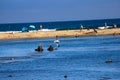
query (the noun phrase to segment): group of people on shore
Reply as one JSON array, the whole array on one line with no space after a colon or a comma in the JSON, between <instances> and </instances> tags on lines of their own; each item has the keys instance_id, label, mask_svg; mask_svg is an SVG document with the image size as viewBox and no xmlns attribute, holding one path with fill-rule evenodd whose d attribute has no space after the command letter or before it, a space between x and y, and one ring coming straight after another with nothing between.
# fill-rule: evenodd
<instances>
[{"instance_id":1,"label":"group of people on shore","mask_svg":"<svg viewBox=\"0 0 120 80\"><path fill-rule=\"evenodd\" d=\"M100 27L97 28L100 29L108 29L117 28L117 24L113 24L113 26L108 26L106 22L105 21L104 26ZM82 25L80 25L80 31L84 29L90 30L90 28L88 28L87 28ZM96 32L95 29L96 28L91 28L92 29Z\"/></svg>"}]
</instances>

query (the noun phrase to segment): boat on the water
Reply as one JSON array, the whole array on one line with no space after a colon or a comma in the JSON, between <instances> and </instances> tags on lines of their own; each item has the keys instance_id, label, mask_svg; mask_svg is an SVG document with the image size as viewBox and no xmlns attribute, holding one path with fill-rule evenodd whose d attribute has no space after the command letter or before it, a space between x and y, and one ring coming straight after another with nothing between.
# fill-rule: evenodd
<instances>
[{"instance_id":1,"label":"boat on the water","mask_svg":"<svg viewBox=\"0 0 120 80\"><path fill-rule=\"evenodd\" d=\"M107 23L105 21L105 25L101 27L98 27L98 29L110 29L114 27L112 26L107 26Z\"/></svg>"},{"instance_id":2,"label":"boat on the water","mask_svg":"<svg viewBox=\"0 0 120 80\"><path fill-rule=\"evenodd\" d=\"M101 26L103 27L98 27L98 29L110 29L114 27L112 26Z\"/></svg>"},{"instance_id":3,"label":"boat on the water","mask_svg":"<svg viewBox=\"0 0 120 80\"><path fill-rule=\"evenodd\" d=\"M98 27L98 29L105 29L104 25L103 27Z\"/></svg>"}]
</instances>

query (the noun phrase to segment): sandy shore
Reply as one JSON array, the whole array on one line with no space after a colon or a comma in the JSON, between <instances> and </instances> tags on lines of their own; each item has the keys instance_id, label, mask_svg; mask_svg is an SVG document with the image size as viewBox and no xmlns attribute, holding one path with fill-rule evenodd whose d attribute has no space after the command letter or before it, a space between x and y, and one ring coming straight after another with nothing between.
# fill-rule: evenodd
<instances>
[{"instance_id":1,"label":"sandy shore","mask_svg":"<svg viewBox=\"0 0 120 80\"><path fill-rule=\"evenodd\" d=\"M12 33L13 32L7 33L3 33L5 32L1 33L0 34L0 40L5 40L18 39L22 39L37 38L52 38L57 36L60 37L65 37L76 36L74 37L79 36L92 36L107 35L120 35L120 28L115 28L117 29L107 29L101 30L95 29L97 30L97 34L96 31L95 33L93 29L87 30L88 29L80 30L68 30L54 31L41 31L27 32L23 32L25 33L20 32Z\"/></svg>"}]
</instances>

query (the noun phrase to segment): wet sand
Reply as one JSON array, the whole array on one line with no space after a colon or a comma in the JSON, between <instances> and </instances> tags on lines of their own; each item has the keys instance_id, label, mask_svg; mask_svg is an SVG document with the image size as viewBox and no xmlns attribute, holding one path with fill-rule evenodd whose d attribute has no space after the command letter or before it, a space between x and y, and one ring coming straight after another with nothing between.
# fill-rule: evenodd
<instances>
[{"instance_id":1,"label":"wet sand","mask_svg":"<svg viewBox=\"0 0 120 80\"><path fill-rule=\"evenodd\" d=\"M120 28L115 28L117 29L106 29L102 30L96 29L97 30L97 34L96 31L95 33L93 29L87 30L88 29L78 30L67 30L53 31L40 31L26 32L21 32L11 33L13 32L6 33L2 32L4 33L0 33L0 40L5 40L20 39L25 39L40 38L53 38L57 36L60 37L69 37L76 36L74 37L83 36L92 36L107 35L120 35Z\"/></svg>"}]
</instances>

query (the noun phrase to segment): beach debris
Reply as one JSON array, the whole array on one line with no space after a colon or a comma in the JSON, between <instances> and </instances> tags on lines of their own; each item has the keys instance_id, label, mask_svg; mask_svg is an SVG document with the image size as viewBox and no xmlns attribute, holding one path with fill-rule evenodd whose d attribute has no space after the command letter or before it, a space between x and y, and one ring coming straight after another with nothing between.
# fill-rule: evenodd
<instances>
[{"instance_id":1,"label":"beach debris","mask_svg":"<svg viewBox=\"0 0 120 80\"><path fill-rule=\"evenodd\" d=\"M40 46L42 45L38 46L37 50L36 48L35 51L42 52L44 50L42 46Z\"/></svg>"},{"instance_id":2,"label":"beach debris","mask_svg":"<svg viewBox=\"0 0 120 80\"><path fill-rule=\"evenodd\" d=\"M12 77L12 75L8 75L8 77Z\"/></svg>"},{"instance_id":3,"label":"beach debris","mask_svg":"<svg viewBox=\"0 0 120 80\"><path fill-rule=\"evenodd\" d=\"M65 75L64 74L64 78L67 78L69 76Z\"/></svg>"},{"instance_id":4,"label":"beach debris","mask_svg":"<svg viewBox=\"0 0 120 80\"><path fill-rule=\"evenodd\" d=\"M75 36L76 38L80 36L76 34Z\"/></svg>"},{"instance_id":5,"label":"beach debris","mask_svg":"<svg viewBox=\"0 0 120 80\"><path fill-rule=\"evenodd\" d=\"M109 63L114 62L110 59L108 60L106 60L105 63Z\"/></svg>"},{"instance_id":6,"label":"beach debris","mask_svg":"<svg viewBox=\"0 0 120 80\"><path fill-rule=\"evenodd\" d=\"M14 58L11 58L11 60L14 60Z\"/></svg>"},{"instance_id":7,"label":"beach debris","mask_svg":"<svg viewBox=\"0 0 120 80\"><path fill-rule=\"evenodd\" d=\"M50 45L48 49L48 51L53 51L54 49L52 45Z\"/></svg>"},{"instance_id":8,"label":"beach debris","mask_svg":"<svg viewBox=\"0 0 120 80\"><path fill-rule=\"evenodd\" d=\"M87 28L87 30L90 30L90 28Z\"/></svg>"},{"instance_id":9,"label":"beach debris","mask_svg":"<svg viewBox=\"0 0 120 80\"><path fill-rule=\"evenodd\" d=\"M102 77L98 80L111 80L113 78L108 77L104 76L106 77Z\"/></svg>"}]
</instances>

